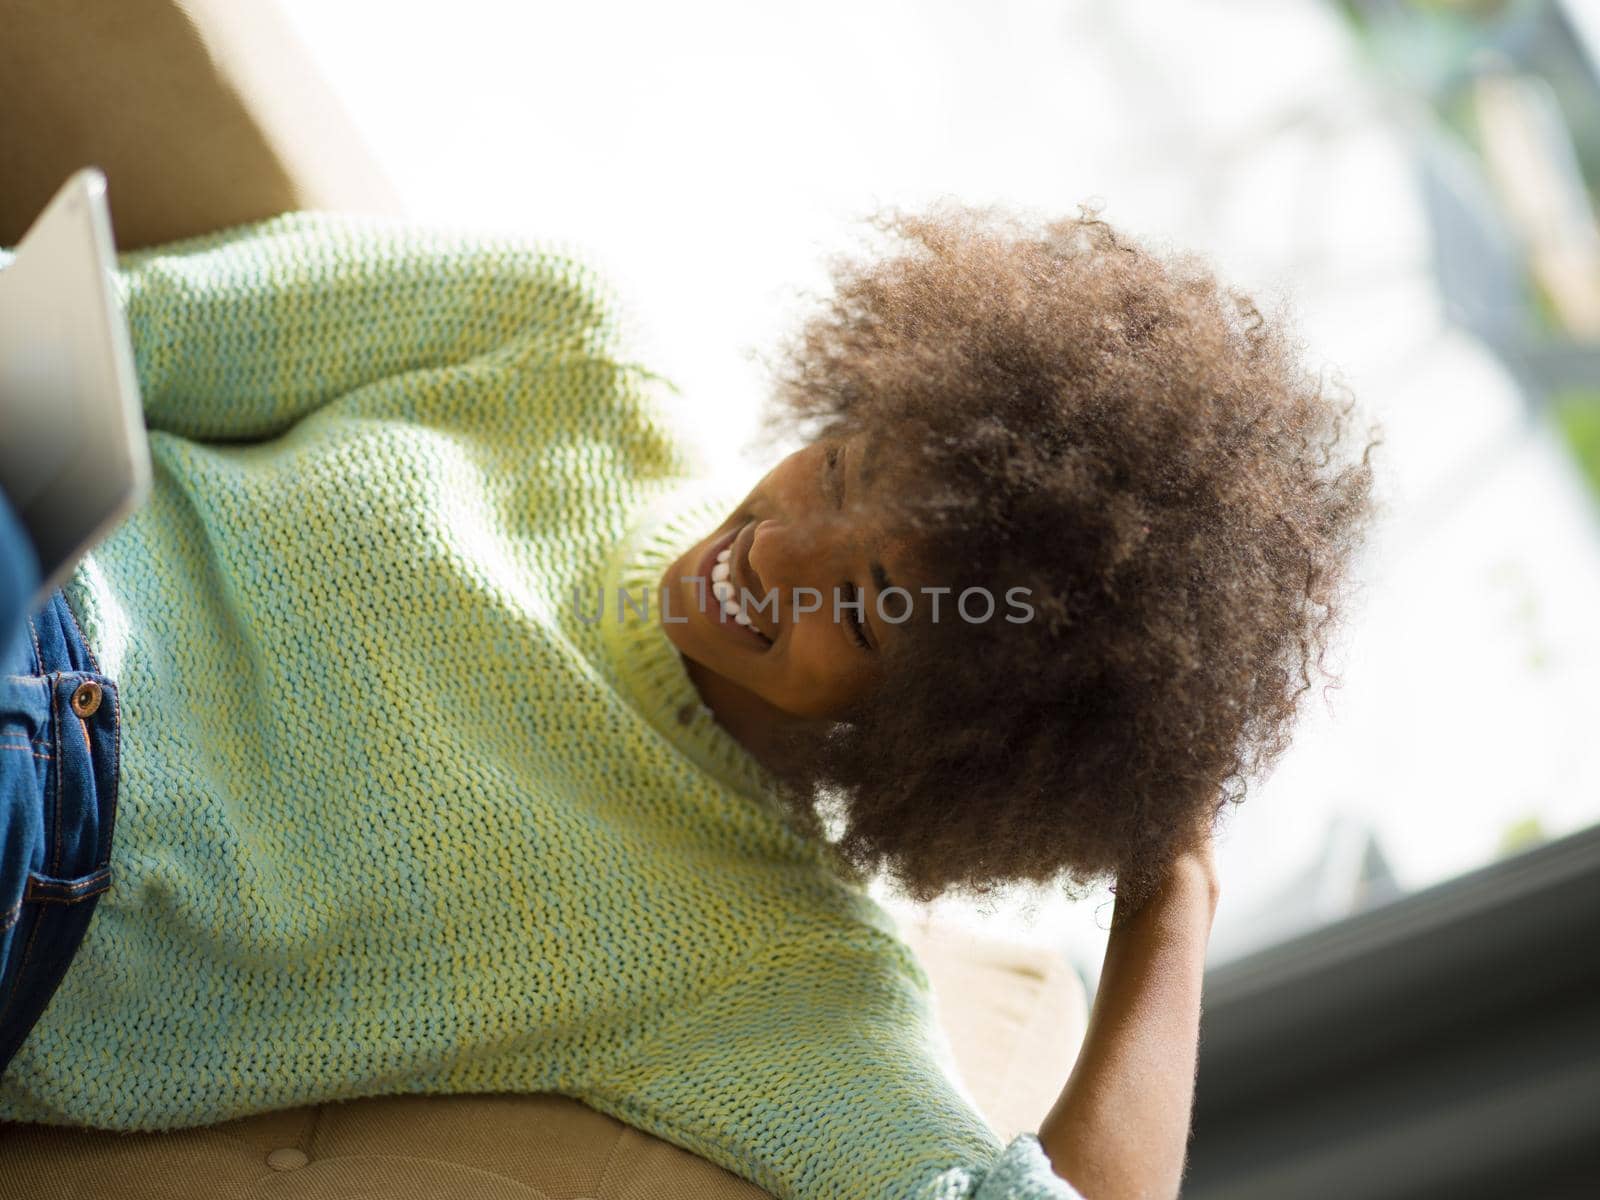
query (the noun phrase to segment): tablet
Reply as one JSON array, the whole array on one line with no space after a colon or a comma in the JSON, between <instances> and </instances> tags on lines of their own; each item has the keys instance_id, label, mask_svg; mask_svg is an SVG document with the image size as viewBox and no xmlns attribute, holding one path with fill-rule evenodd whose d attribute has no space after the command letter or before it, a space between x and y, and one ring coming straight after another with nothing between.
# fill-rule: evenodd
<instances>
[{"instance_id":1,"label":"tablet","mask_svg":"<svg viewBox=\"0 0 1600 1200\"><path fill-rule=\"evenodd\" d=\"M80 559L149 494L151 469L129 336L114 285L115 260L104 174L88 167L70 177L17 245L11 265L0 271L0 482L38 551L41 585L33 600L36 610L69 577Z\"/></svg>"}]
</instances>

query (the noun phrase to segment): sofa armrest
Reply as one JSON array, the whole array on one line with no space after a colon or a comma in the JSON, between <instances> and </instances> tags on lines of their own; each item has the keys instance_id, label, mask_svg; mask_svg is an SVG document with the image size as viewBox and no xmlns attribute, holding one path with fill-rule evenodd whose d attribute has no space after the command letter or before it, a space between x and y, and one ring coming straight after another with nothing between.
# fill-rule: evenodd
<instances>
[{"instance_id":1,"label":"sofa armrest","mask_svg":"<svg viewBox=\"0 0 1600 1200\"><path fill-rule=\"evenodd\" d=\"M399 213L398 201L281 13L267 0L9 0L0 45L0 244L15 244L67 175L87 164L104 170L118 247L129 249L197 235L293 210L322 208Z\"/></svg>"}]
</instances>

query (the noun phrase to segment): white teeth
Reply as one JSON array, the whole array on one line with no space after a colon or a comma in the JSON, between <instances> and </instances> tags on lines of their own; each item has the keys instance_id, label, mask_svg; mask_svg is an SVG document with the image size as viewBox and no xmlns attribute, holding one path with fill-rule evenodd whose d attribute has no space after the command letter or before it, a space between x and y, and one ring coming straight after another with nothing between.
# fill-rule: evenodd
<instances>
[{"instance_id":1,"label":"white teeth","mask_svg":"<svg viewBox=\"0 0 1600 1200\"><path fill-rule=\"evenodd\" d=\"M734 622L747 627L752 625L751 619L742 609L734 615Z\"/></svg>"},{"instance_id":2,"label":"white teeth","mask_svg":"<svg viewBox=\"0 0 1600 1200\"><path fill-rule=\"evenodd\" d=\"M722 605L722 611L729 616L734 616L742 612L740 607L735 601L724 599Z\"/></svg>"},{"instance_id":3,"label":"white teeth","mask_svg":"<svg viewBox=\"0 0 1600 1200\"><path fill-rule=\"evenodd\" d=\"M731 556L731 545L718 553L715 560L718 563L727 563Z\"/></svg>"},{"instance_id":4,"label":"white teeth","mask_svg":"<svg viewBox=\"0 0 1600 1200\"><path fill-rule=\"evenodd\" d=\"M733 584L725 580L719 580L713 583L712 591L715 598L726 606L734 595L736 590ZM737 610L737 604L733 607Z\"/></svg>"},{"instance_id":5,"label":"white teeth","mask_svg":"<svg viewBox=\"0 0 1600 1200\"><path fill-rule=\"evenodd\" d=\"M712 572L712 580L717 582L728 580L730 576L731 569L727 561L718 561L715 565Z\"/></svg>"}]
</instances>

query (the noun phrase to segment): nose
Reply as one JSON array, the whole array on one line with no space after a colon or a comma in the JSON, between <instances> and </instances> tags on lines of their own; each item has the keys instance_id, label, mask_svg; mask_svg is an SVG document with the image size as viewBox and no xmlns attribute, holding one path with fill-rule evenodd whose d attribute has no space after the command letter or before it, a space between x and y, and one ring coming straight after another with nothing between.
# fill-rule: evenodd
<instances>
[{"instance_id":1,"label":"nose","mask_svg":"<svg viewBox=\"0 0 1600 1200\"><path fill-rule=\"evenodd\" d=\"M805 527L805 523L763 518L756 527L745 559L754 579L750 581L760 596L776 592L780 612L787 613L788 595L797 587L809 587L827 595L827 541L818 529Z\"/></svg>"},{"instance_id":2,"label":"nose","mask_svg":"<svg viewBox=\"0 0 1600 1200\"><path fill-rule=\"evenodd\" d=\"M755 533L750 534L750 549L744 557L744 564L749 568L750 578L750 587L754 587L756 595L766 595L771 586L769 571L763 571L760 562L771 562L771 538L770 527L774 523L767 520L755 523ZM763 537L763 530L769 531Z\"/></svg>"},{"instance_id":3,"label":"nose","mask_svg":"<svg viewBox=\"0 0 1600 1200\"><path fill-rule=\"evenodd\" d=\"M781 570L776 570L781 553L777 543L780 539L777 523L769 519L764 519L757 522L746 558L746 563L752 576L751 584L760 596L776 586L782 574Z\"/></svg>"}]
</instances>

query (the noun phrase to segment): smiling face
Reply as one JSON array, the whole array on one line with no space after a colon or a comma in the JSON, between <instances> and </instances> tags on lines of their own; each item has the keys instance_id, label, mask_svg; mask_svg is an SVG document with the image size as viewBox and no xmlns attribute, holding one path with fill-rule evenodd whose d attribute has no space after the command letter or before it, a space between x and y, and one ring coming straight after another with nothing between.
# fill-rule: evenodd
<instances>
[{"instance_id":1,"label":"smiling face","mask_svg":"<svg viewBox=\"0 0 1600 1200\"><path fill-rule=\"evenodd\" d=\"M883 648L910 628L884 620L876 605L879 592L892 585L918 593L909 543L891 534L873 512L870 444L859 437L819 441L784 458L755 487L726 521L668 568L661 582L673 615L688 618L663 624L668 637L691 663L691 674L721 715L723 705L802 718L831 718L873 686ZM889 617L899 617L906 604L893 594L882 605ZM748 626L736 619L741 599Z\"/></svg>"}]
</instances>

